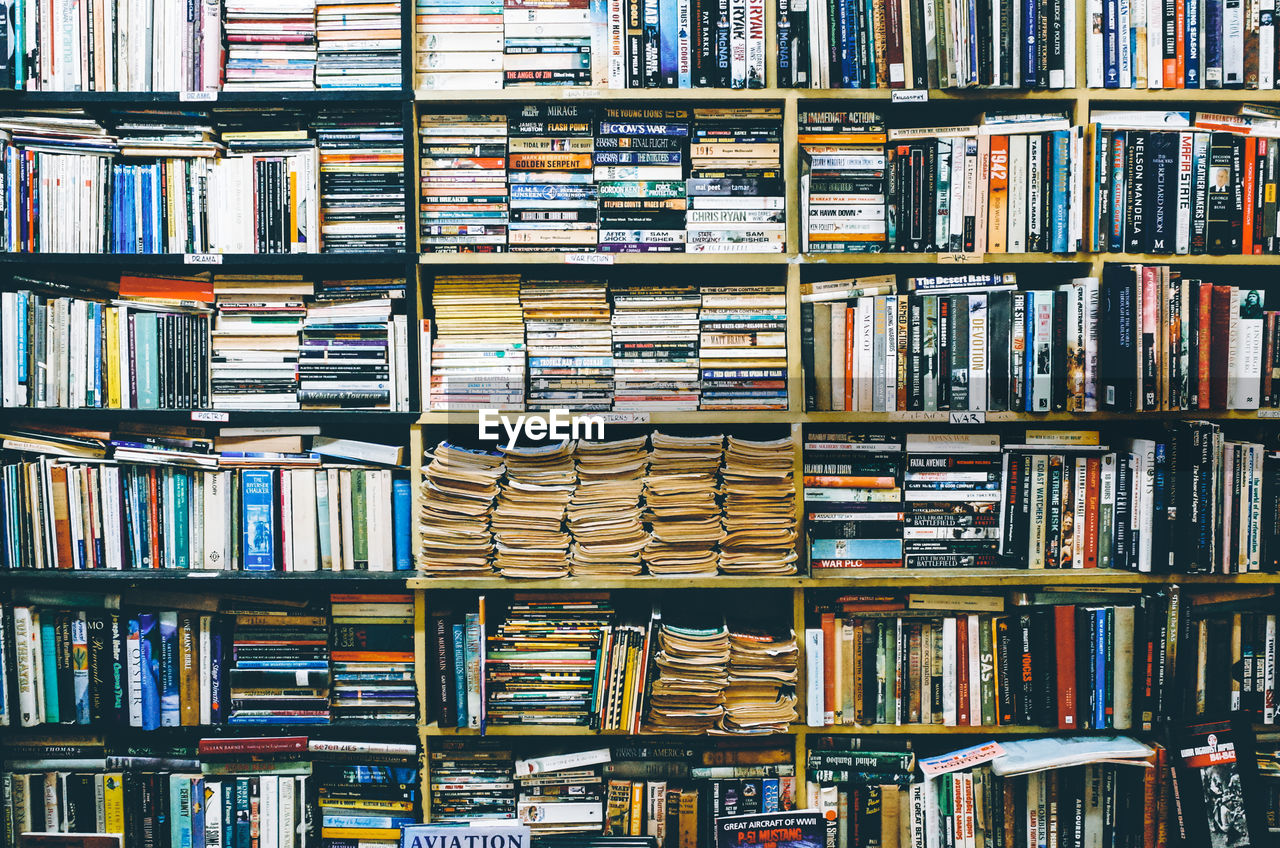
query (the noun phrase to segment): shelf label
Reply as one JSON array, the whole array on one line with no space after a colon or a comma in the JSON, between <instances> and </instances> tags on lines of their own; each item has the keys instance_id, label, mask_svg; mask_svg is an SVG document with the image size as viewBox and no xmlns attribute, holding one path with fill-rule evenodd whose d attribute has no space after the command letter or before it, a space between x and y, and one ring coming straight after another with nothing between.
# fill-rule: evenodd
<instances>
[{"instance_id":1,"label":"shelf label","mask_svg":"<svg viewBox=\"0 0 1280 848\"><path fill-rule=\"evenodd\" d=\"M977 253L939 253L937 256L937 264L981 264L983 256Z\"/></svg>"},{"instance_id":2,"label":"shelf label","mask_svg":"<svg viewBox=\"0 0 1280 848\"><path fill-rule=\"evenodd\" d=\"M191 412L191 420L197 422L205 422L224 423L230 420L229 413L224 411L202 410L195 410Z\"/></svg>"},{"instance_id":3,"label":"shelf label","mask_svg":"<svg viewBox=\"0 0 1280 848\"><path fill-rule=\"evenodd\" d=\"M567 87L561 93L563 99L579 99L598 98L602 96L601 89L586 87Z\"/></svg>"},{"instance_id":4,"label":"shelf label","mask_svg":"<svg viewBox=\"0 0 1280 848\"><path fill-rule=\"evenodd\" d=\"M986 423L986 411L951 411L949 414L948 423L955 425L980 425Z\"/></svg>"},{"instance_id":5,"label":"shelf label","mask_svg":"<svg viewBox=\"0 0 1280 848\"><path fill-rule=\"evenodd\" d=\"M900 422L942 422L947 420L948 412L931 411L909 410L907 411L892 411L887 413L888 420Z\"/></svg>"},{"instance_id":6,"label":"shelf label","mask_svg":"<svg viewBox=\"0 0 1280 848\"><path fill-rule=\"evenodd\" d=\"M650 416L648 412L604 412L597 415L607 424L647 424L650 420Z\"/></svg>"},{"instance_id":7,"label":"shelf label","mask_svg":"<svg viewBox=\"0 0 1280 848\"><path fill-rule=\"evenodd\" d=\"M927 90L906 90L896 89L891 91L891 103L921 103L928 102L929 98L929 94Z\"/></svg>"},{"instance_id":8,"label":"shelf label","mask_svg":"<svg viewBox=\"0 0 1280 848\"><path fill-rule=\"evenodd\" d=\"M1257 417L1263 419L1280 419L1280 409L1259 409L1257 412Z\"/></svg>"},{"instance_id":9,"label":"shelf label","mask_svg":"<svg viewBox=\"0 0 1280 848\"><path fill-rule=\"evenodd\" d=\"M181 91L178 98L180 102L216 102L218 93L217 91Z\"/></svg>"},{"instance_id":10,"label":"shelf label","mask_svg":"<svg viewBox=\"0 0 1280 848\"><path fill-rule=\"evenodd\" d=\"M598 265L614 265L614 258L613 254L598 253L568 253L564 255L564 263L569 264Z\"/></svg>"},{"instance_id":11,"label":"shelf label","mask_svg":"<svg viewBox=\"0 0 1280 848\"><path fill-rule=\"evenodd\" d=\"M216 570L188 570L185 575L187 578L195 578L214 577L220 572Z\"/></svg>"},{"instance_id":12,"label":"shelf label","mask_svg":"<svg viewBox=\"0 0 1280 848\"><path fill-rule=\"evenodd\" d=\"M188 253L184 255L184 264L191 265L221 265L223 262L223 255L215 253Z\"/></svg>"}]
</instances>

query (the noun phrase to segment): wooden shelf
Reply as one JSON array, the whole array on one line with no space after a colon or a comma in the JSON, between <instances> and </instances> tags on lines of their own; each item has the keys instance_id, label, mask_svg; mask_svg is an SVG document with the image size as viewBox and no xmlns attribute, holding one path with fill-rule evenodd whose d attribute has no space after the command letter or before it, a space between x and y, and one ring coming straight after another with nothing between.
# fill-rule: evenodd
<instances>
[{"instance_id":1,"label":"wooden shelf","mask_svg":"<svg viewBox=\"0 0 1280 848\"><path fill-rule=\"evenodd\" d=\"M488 591L502 590L525 591L595 591L621 589L707 589L748 588L757 589L877 587L898 591L930 590L946 586L1009 588L1025 587L1088 590L1115 586L1138 587L1174 584L1197 585L1280 585L1280 574L1258 573L1231 575L1203 574L1148 574L1107 569L938 569L875 568L871 569L851 569L834 576L751 576L729 575L696 576L570 577L535 580L491 576L459 578L414 576L407 580L408 589Z\"/></svg>"},{"instance_id":2,"label":"wooden shelf","mask_svg":"<svg viewBox=\"0 0 1280 848\"><path fill-rule=\"evenodd\" d=\"M572 101L681 103L726 100L742 103L767 103L787 100L808 101L855 101L890 105L903 90L882 88L854 89L765 88L757 89L694 88L684 89L616 89L576 86L528 86L493 90L443 90L415 89L411 96L417 103L454 107L461 102L490 103ZM1274 92L1252 89L1020 89L978 87L949 89L926 89L927 101L978 102L1026 101L1151 102L1209 102L1235 103L1267 100Z\"/></svg>"},{"instance_id":3,"label":"wooden shelf","mask_svg":"<svg viewBox=\"0 0 1280 848\"><path fill-rule=\"evenodd\" d=\"M780 253L767 254L711 253L601 253L581 252L514 253L421 253L418 262L423 265L566 265L589 267L598 267L604 265L715 264L726 265L773 265L784 266L792 262L793 255ZM580 257L591 257L585 261Z\"/></svg>"},{"instance_id":4,"label":"wooden shelf","mask_svg":"<svg viewBox=\"0 0 1280 848\"><path fill-rule=\"evenodd\" d=\"M667 424L752 424L863 423L894 427L949 423L951 413L944 411L926 412L922 411L872 412L765 410L720 411L698 410L682 412L628 413L581 413L585 416L596 414L603 415L607 426ZM1156 420L1167 421L1191 420L1230 421L1280 421L1280 409L1266 408L1261 410L1058 413L984 412L986 424L1021 424L1034 427L1049 424L1068 424L1078 427L1089 427L1112 423ZM416 424L425 427L451 425L470 425L476 422L479 414L474 411L431 411L420 414ZM518 411L500 413L511 417L526 414ZM965 424L966 428L982 424Z\"/></svg>"}]
</instances>

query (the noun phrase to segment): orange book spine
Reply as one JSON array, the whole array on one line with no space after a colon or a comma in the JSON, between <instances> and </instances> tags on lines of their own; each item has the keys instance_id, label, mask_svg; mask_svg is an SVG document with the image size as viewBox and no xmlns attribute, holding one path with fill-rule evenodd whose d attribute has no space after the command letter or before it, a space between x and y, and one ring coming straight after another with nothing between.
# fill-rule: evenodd
<instances>
[{"instance_id":1,"label":"orange book spine","mask_svg":"<svg viewBox=\"0 0 1280 848\"><path fill-rule=\"evenodd\" d=\"M989 174L989 199L987 253L1005 253L1007 245L1008 184L1009 141L1007 136L992 135L990 139Z\"/></svg>"},{"instance_id":2,"label":"orange book spine","mask_svg":"<svg viewBox=\"0 0 1280 848\"><path fill-rule=\"evenodd\" d=\"M824 725L829 726L834 724L836 691L835 686L836 640L835 632L836 626L834 613L823 613L821 619L821 625L823 644L823 689Z\"/></svg>"},{"instance_id":3,"label":"orange book spine","mask_svg":"<svg viewBox=\"0 0 1280 848\"><path fill-rule=\"evenodd\" d=\"M1095 457L1089 457L1086 464L1087 471L1084 540L1084 568L1098 568L1099 529L1100 473L1100 460Z\"/></svg>"},{"instance_id":4,"label":"orange book spine","mask_svg":"<svg viewBox=\"0 0 1280 848\"><path fill-rule=\"evenodd\" d=\"M823 475L804 475L804 485L818 487L892 489L896 487L898 481L892 476L845 476Z\"/></svg>"},{"instance_id":5,"label":"orange book spine","mask_svg":"<svg viewBox=\"0 0 1280 848\"><path fill-rule=\"evenodd\" d=\"M857 326L856 317L856 310L851 306L845 312L844 358L845 362L844 385L844 410L849 411L854 409L853 402L854 394L853 390L854 356L855 345L854 340L854 332Z\"/></svg>"}]
</instances>

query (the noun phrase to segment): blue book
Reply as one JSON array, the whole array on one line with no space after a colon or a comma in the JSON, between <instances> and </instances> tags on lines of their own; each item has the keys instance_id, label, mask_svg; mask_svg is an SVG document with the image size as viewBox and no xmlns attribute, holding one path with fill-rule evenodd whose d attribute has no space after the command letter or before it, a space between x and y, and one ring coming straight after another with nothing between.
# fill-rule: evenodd
<instances>
[{"instance_id":1,"label":"blue book","mask_svg":"<svg viewBox=\"0 0 1280 848\"><path fill-rule=\"evenodd\" d=\"M174 535L175 567L179 569L188 569L190 565L189 513L190 509L190 479L187 473L181 470L175 470L173 477L173 489Z\"/></svg>"},{"instance_id":2,"label":"blue book","mask_svg":"<svg viewBox=\"0 0 1280 848\"><path fill-rule=\"evenodd\" d=\"M332 814L323 814L322 819L322 827L327 828L400 828L415 823L415 818L404 816L354 815Z\"/></svg>"},{"instance_id":3,"label":"blue book","mask_svg":"<svg viewBox=\"0 0 1280 848\"><path fill-rule=\"evenodd\" d=\"M1221 88L1223 79L1223 0L1205 0L1205 10L1203 26L1205 31L1203 64L1202 73L1206 88Z\"/></svg>"},{"instance_id":4,"label":"blue book","mask_svg":"<svg viewBox=\"0 0 1280 848\"><path fill-rule=\"evenodd\" d=\"M95 365L92 376L92 383L93 401L88 405L96 407L103 407L107 405L104 395L103 376L103 350L102 346L104 325L104 304L91 302L93 321L92 329L93 333L92 343L93 347L93 361Z\"/></svg>"},{"instance_id":5,"label":"blue book","mask_svg":"<svg viewBox=\"0 0 1280 848\"><path fill-rule=\"evenodd\" d=\"M889 560L901 559L903 552L903 540L897 539L811 539L811 559L844 559Z\"/></svg>"},{"instance_id":6,"label":"blue book","mask_svg":"<svg viewBox=\"0 0 1280 848\"><path fill-rule=\"evenodd\" d=\"M172 773L169 777L170 839L170 848L193 848L192 841L192 780L189 776Z\"/></svg>"},{"instance_id":7,"label":"blue book","mask_svg":"<svg viewBox=\"0 0 1280 848\"><path fill-rule=\"evenodd\" d=\"M221 848L235 848L235 842L237 834L236 827L237 821L238 779L226 778L222 783L222 839ZM209 846L209 848L216 848L216 846Z\"/></svg>"},{"instance_id":8,"label":"blue book","mask_svg":"<svg viewBox=\"0 0 1280 848\"><path fill-rule=\"evenodd\" d=\"M1053 157L1052 208L1051 220L1052 228L1052 238L1051 251L1058 253L1068 252L1068 221L1071 172L1070 153L1070 131L1053 131L1051 148Z\"/></svg>"},{"instance_id":9,"label":"blue book","mask_svg":"<svg viewBox=\"0 0 1280 848\"><path fill-rule=\"evenodd\" d=\"M658 0L659 20L658 30L660 51L659 60L659 72L660 88L677 88L679 82L678 55L679 17L679 0Z\"/></svg>"},{"instance_id":10,"label":"blue book","mask_svg":"<svg viewBox=\"0 0 1280 848\"><path fill-rule=\"evenodd\" d=\"M861 0L842 0L848 22L848 36L845 42L845 48L848 52L851 67L850 80L850 88L863 88L862 74L864 67L860 51L860 38L861 23L859 14L861 7Z\"/></svg>"},{"instance_id":11,"label":"blue book","mask_svg":"<svg viewBox=\"0 0 1280 848\"><path fill-rule=\"evenodd\" d=\"M192 779L191 801L191 821L192 843L193 848L220 848L220 846L212 845L206 846L205 837L206 802L204 778L196 777Z\"/></svg>"},{"instance_id":12,"label":"blue book","mask_svg":"<svg viewBox=\"0 0 1280 848\"><path fill-rule=\"evenodd\" d=\"M1189 89L1200 89L1201 81L1200 67L1201 65L1200 38L1201 23L1200 16L1200 3L1196 2L1185 3L1185 86Z\"/></svg>"},{"instance_id":13,"label":"blue book","mask_svg":"<svg viewBox=\"0 0 1280 848\"><path fill-rule=\"evenodd\" d=\"M853 29L850 20L850 3L854 0L837 0L836 7L837 19L834 23L836 31L833 35L838 46L838 55L840 59L840 84L832 87L847 88L855 87L854 78L853 47L856 39L852 36Z\"/></svg>"},{"instance_id":14,"label":"blue book","mask_svg":"<svg viewBox=\"0 0 1280 848\"><path fill-rule=\"evenodd\" d=\"M1119 0L1103 0L1103 87L1109 89L1119 88L1119 72L1120 38L1128 36L1119 32Z\"/></svg>"},{"instance_id":15,"label":"blue book","mask_svg":"<svg viewBox=\"0 0 1280 848\"><path fill-rule=\"evenodd\" d=\"M130 320L133 325L134 344L136 355L137 409L159 409L158 364L158 314L153 312L138 311L130 313Z\"/></svg>"},{"instance_id":16,"label":"blue book","mask_svg":"<svg viewBox=\"0 0 1280 848\"><path fill-rule=\"evenodd\" d=\"M763 778L761 785L762 806L761 812L766 814L780 812L779 805L780 790L778 778Z\"/></svg>"},{"instance_id":17,"label":"blue book","mask_svg":"<svg viewBox=\"0 0 1280 848\"><path fill-rule=\"evenodd\" d=\"M57 669L56 623L53 617L47 614L40 624L42 663L42 673L44 680L44 719L46 723L55 724L60 723L59 696Z\"/></svg>"},{"instance_id":18,"label":"blue book","mask_svg":"<svg viewBox=\"0 0 1280 848\"><path fill-rule=\"evenodd\" d=\"M72 647L71 653L74 697L77 724L86 725L92 722L89 699L89 644L88 625L84 613L80 612L70 620Z\"/></svg>"},{"instance_id":19,"label":"blue book","mask_svg":"<svg viewBox=\"0 0 1280 848\"><path fill-rule=\"evenodd\" d=\"M177 726L181 725L179 668L178 623L176 611L166 611L159 614L160 662L160 696L161 726Z\"/></svg>"},{"instance_id":20,"label":"blue book","mask_svg":"<svg viewBox=\"0 0 1280 848\"><path fill-rule=\"evenodd\" d=\"M158 625L154 614L140 612L137 619L138 624L141 678L141 692L142 726L143 730L153 730L161 726L160 681L160 656L161 650Z\"/></svg>"},{"instance_id":21,"label":"blue book","mask_svg":"<svg viewBox=\"0 0 1280 848\"><path fill-rule=\"evenodd\" d=\"M866 65L864 69L864 79L868 88L874 87L877 76L877 67L874 49L871 45L871 35L875 18L875 0L866 0L864 14L862 18L863 28L867 34L868 49L866 51Z\"/></svg>"},{"instance_id":22,"label":"blue book","mask_svg":"<svg viewBox=\"0 0 1280 848\"><path fill-rule=\"evenodd\" d=\"M150 253L159 252L153 247L155 234L152 224L152 188L153 176L150 167L140 167L137 169L140 188L141 210L141 221L140 246L138 252L143 253Z\"/></svg>"},{"instance_id":23,"label":"blue book","mask_svg":"<svg viewBox=\"0 0 1280 848\"><path fill-rule=\"evenodd\" d=\"M397 479L392 482L392 506L394 557L394 568L398 571L412 570L413 566L411 552L411 486L408 480Z\"/></svg>"},{"instance_id":24,"label":"blue book","mask_svg":"<svg viewBox=\"0 0 1280 848\"><path fill-rule=\"evenodd\" d=\"M1124 235L1126 175L1124 166L1126 147L1128 140L1127 132L1117 130L1112 136L1111 162L1107 165L1112 169L1111 182L1111 230L1109 234L1109 252L1124 252Z\"/></svg>"},{"instance_id":25,"label":"blue book","mask_svg":"<svg viewBox=\"0 0 1280 848\"><path fill-rule=\"evenodd\" d=\"M456 726L464 728L468 726L466 671L466 629L464 624L455 622L452 626L453 665L455 681L456 707L457 715Z\"/></svg>"},{"instance_id":26,"label":"blue book","mask_svg":"<svg viewBox=\"0 0 1280 848\"><path fill-rule=\"evenodd\" d=\"M1106 694L1105 683L1108 663L1107 640L1107 617L1105 609L1097 609L1092 612L1094 627L1094 677L1093 710L1093 729L1103 729L1107 728L1106 717Z\"/></svg>"},{"instance_id":27,"label":"blue book","mask_svg":"<svg viewBox=\"0 0 1280 848\"><path fill-rule=\"evenodd\" d=\"M27 321L20 318L16 323L17 333L17 379L20 384L25 384L28 378L27 371L27 348L28 344L27 327ZM26 316L29 306L29 292L16 292L16 312L18 316Z\"/></svg>"},{"instance_id":28,"label":"blue book","mask_svg":"<svg viewBox=\"0 0 1280 848\"><path fill-rule=\"evenodd\" d=\"M241 472L242 534L242 569L248 571L275 571L275 540L277 536L275 522L275 478L273 470L246 469Z\"/></svg>"}]
</instances>

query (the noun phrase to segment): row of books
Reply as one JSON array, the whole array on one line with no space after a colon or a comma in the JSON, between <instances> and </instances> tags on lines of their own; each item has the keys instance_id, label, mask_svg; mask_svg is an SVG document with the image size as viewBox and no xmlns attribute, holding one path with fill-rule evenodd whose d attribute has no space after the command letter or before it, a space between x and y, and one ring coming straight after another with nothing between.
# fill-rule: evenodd
<instances>
[{"instance_id":1,"label":"row of books","mask_svg":"<svg viewBox=\"0 0 1280 848\"><path fill-rule=\"evenodd\" d=\"M415 720L417 713L412 674L413 643L411 595L332 594L327 603L248 601L160 592L144 597L76 594L74 610L46 594L35 603L19 598L3 607L3 641L13 649L0 664L0 689L4 694L0 725L15 726L67 725L152 730L163 727L253 724L315 724L338 720Z\"/></svg>"},{"instance_id":2,"label":"row of books","mask_svg":"<svg viewBox=\"0 0 1280 848\"><path fill-rule=\"evenodd\" d=\"M286 124L263 130L262 120L196 112L122 112L105 124L77 109L11 114L0 119L0 162L4 177L3 249L9 252L152 253L290 253L403 251L405 245L403 128L387 117L357 113L322 113L309 121L296 115L278 115Z\"/></svg>"},{"instance_id":3,"label":"row of books","mask_svg":"<svg viewBox=\"0 0 1280 848\"><path fill-rule=\"evenodd\" d=\"M713 844L716 818L735 815L782 812L794 808L795 771L792 752L773 745L738 746L722 741L715 750L659 740L592 750L545 753L520 757L507 740L442 740L429 751L428 773L432 790L431 817L434 822L469 819L516 820L530 825L535 834L579 831L615 836L649 836L659 848Z\"/></svg>"},{"instance_id":4,"label":"row of books","mask_svg":"<svg viewBox=\"0 0 1280 848\"><path fill-rule=\"evenodd\" d=\"M1099 252L1235 255L1275 254L1280 248L1275 186L1280 178L1280 117L1270 110L1245 104L1238 115L1178 112L1143 112L1094 113L1090 118L1091 152L1084 164L1089 172L1089 203L1093 211L1084 247Z\"/></svg>"},{"instance_id":5,"label":"row of books","mask_svg":"<svg viewBox=\"0 0 1280 848\"><path fill-rule=\"evenodd\" d=\"M716 733L760 735L784 731L796 717L797 641L789 626L761 624L737 612L724 613L688 609L684 604L620 610L608 593L563 595L517 593L505 606L490 599L443 601L429 609L429 716L440 728L540 724L589 727L607 731L670 733ZM556 685L548 686L543 673L551 667L557 671Z\"/></svg>"},{"instance_id":6,"label":"row of books","mask_svg":"<svg viewBox=\"0 0 1280 848\"><path fill-rule=\"evenodd\" d=\"M444 411L475 409L601 411L605 410L786 409L786 298L783 284L737 285L649 284L617 281L540 279L507 274L480 276L443 276L435 278L431 298L435 318L424 322L422 389L426 407Z\"/></svg>"},{"instance_id":7,"label":"row of books","mask_svg":"<svg viewBox=\"0 0 1280 848\"><path fill-rule=\"evenodd\" d=\"M481 3L452 0L416 0L415 83L420 90L498 90L505 87L582 86L613 89L638 88L764 88L766 75L766 28L764 0L663 0L649 3L600 0L590 3L545 5L493 0Z\"/></svg>"},{"instance_id":8,"label":"row of books","mask_svg":"<svg viewBox=\"0 0 1280 848\"><path fill-rule=\"evenodd\" d=\"M419 820L418 755L415 743L352 741L290 736L245 738L206 738L191 746L148 748L145 756L97 744L68 744L51 748L23 743L14 746L0 781L4 789L5 819L16 833L100 834L114 836L122 848L162 844L231 848L252 841L267 848L298 848L305 845L337 846L348 840L379 848L396 848L401 827Z\"/></svg>"},{"instance_id":9,"label":"row of books","mask_svg":"<svg viewBox=\"0 0 1280 848\"><path fill-rule=\"evenodd\" d=\"M412 567L409 548L410 483L395 473L403 449L318 435L318 428L226 429L221 448L199 428L133 425L110 431L18 425L0 434L0 447L9 452L2 467L3 515L8 529L0 549L4 566L11 569L162 569L272 571L406 570Z\"/></svg>"},{"instance_id":10,"label":"row of books","mask_svg":"<svg viewBox=\"0 0 1280 848\"><path fill-rule=\"evenodd\" d=\"M861 567L998 567L1070 569L1114 568L1141 572L1233 574L1272 569L1277 551L1274 529L1278 493L1273 480L1277 459L1259 444L1225 439L1220 426L1207 422L1178 422L1146 438L1131 438L1116 450L1102 443L1096 431L1031 431L1024 443L1000 445L1000 437L908 433L905 447L893 437L860 436L836 432L806 434L805 499L811 570L814 575Z\"/></svg>"},{"instance_id":11,"label":"row of books","mask_svg":"<svg viewBox=\"0 0 1280 848\"><path fill-rule=\"evenodd\" d=\"M6 342L0 360L0 383L4 407L79 407L125 409L364 408L403 411L409 408L408 325L403 309L406 282L401 278L308 281L299 275L201 275L190 277L157 277L125 274L114 280L13 278L16 290L0 293L0 324Z\"/></svg>"},{"instance_id":12,"label":"row of books","mask_svg":"<svg viewBox=\"0 0 1280 848\"><path fill-rule=\"evenodd\" d=\"M785 240L780 112L778 107L718 107L678 108L596 107L580 104L555 103L521 106L507 114L460 115L432 114L419 117L421 157L421 245L428 252L569 251L632 252L783 252Z\"/></svg>"},{"instance_id":13,"label":"row of books","mask_svg":"<svg viewBox=\"0 0 1280 848\"><path fill-rule=\"evenodd\" d=\"M854 725L939 725L950 727L1042 726L1065 730L1149 730L1180 715L1178 670L1184 675L1195 666L1178 666L1178 648L1184 635L1184 601L1179 587L1173 586L1123 600L1111 595L1052 590L1031 593L1012 602L1000 595L963 595L915 593L904 596L839 596L816 601L806 631L807 721L811 726ZM1262 678L1263 663L1247 665L1252 696L1254 668ZM1214 703L1231 691L1225 684L1213 693ZM1262 717L1261 690L1256 704L1251 696L1249 705ZM1270 663L1274 675L1274 645Z\"/></svg>"},{"instance_id":14,"label":"row of books","mask_svg":"<svg viewBox=\"0 0 1280 848\"><path fill-rule=\"evenodd\" d=\"M680 574L794 574L796 567L792 439L759 442L717 435L676 437L655 433L614 442L572 441L536 448L466 449L443 441L427 453L421 497L419 568L429 575L447 577L498 572L506 576L534 578L593 575Z\"/></svg>"},{"instance_id":15,"label":"row of books","mask_svg":"<svg viewBox=\"0 0 1280 848\"><path fill-rule=\"evenodd\" d=\"M7 46L5 65L0 70L0 88L34 91L162 91L181 92L258 91L341 88L400 88L401 16L399 0L365 4L342 0L289 0L283 4L246 0L203 2L191 12L163 4L95 0L73 4L11 0L0 24L0 38Z\"/></svg>"},{"instance_id":16,"label":"row of books","mask_svg":"<svg viewBox=\"0 0 1280 848\"><path fill-rule=\"evenodd\" d=\"M879 113L805 109L800 112L800 195L803 219L801 251L816 253L893 251L967 253L1073 252L1079 249L1084 211L1084 129L1072 126L1065 112L985 113L973 125L887 129Z\"/></svg>"},{"instance_id":17,"label":"row of books","mask_svg":"<svg viewBox=\"0 0 1280 848\"><path fill-rule=\"evenodd\" d=\"M785 88L858 89L931 89L989 87L1035 89L1075 88L1076 82L1077 16L1075 3L1063 2L1023 6L977 1L894 0L884 4L818 4L779 0L776 13L778 87Z\"/></svg>"},{"instance_id":18,"label":"row of books","mask_svg":"<svg viewBox=\"0 0 1280 848\"><path fill-rule=\"evenodd\" d=\"M1171 6L1161 2L1141 2L1125 8L1098 0L1092 0L1085 6L1088 19L1097 23L1085 30L1086 82L1089 88L1126 89L1274 89L1277 77L1277 34L1270 8L1253 15L1242 7L1210 0L1195 0Z\"/></svg>"},{"instance_id":19,"label":"row of books","mask_svg":"<svg viewBox=\"0 0 1280 848\"><path fill-rule=\"evenodd\" d=\"M1108 265L1101 276L1076 278L1053 289L1019 291L1015 273L980 273L906 278L907 294L899 294L895 275L802 284L801 333L807 409L873 412L960 410L1030 412L1254 410L1280 404L1280 386L1274 382L1277 312L1264 310L1265 290L1217 284L1165 266Z\"/></svg>"}]
</instances>

